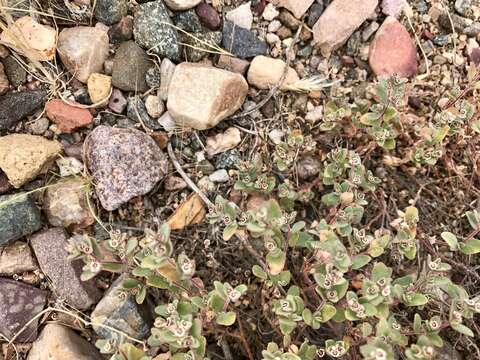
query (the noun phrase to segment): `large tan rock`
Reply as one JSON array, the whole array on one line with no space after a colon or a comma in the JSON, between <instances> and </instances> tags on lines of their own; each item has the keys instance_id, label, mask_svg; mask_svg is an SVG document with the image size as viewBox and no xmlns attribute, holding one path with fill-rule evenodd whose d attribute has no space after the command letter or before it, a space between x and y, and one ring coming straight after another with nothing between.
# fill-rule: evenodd
<instances>
[{"instance_id":1,"label":"large tan rock","mask_svg":"<svg viewBox=\"0 0 480 360\"><path fill-rule=\"evenodd\" d=\"M24 134L12 134L6 136L0 137L0 167L7 176L10 182L14 187L19 188L23 185L36 177L62 150L62 146L56 141L51 141L39 136Z\"/></svg>"},{"instance_id":2,"label":"large tan rock","mask_svg":"<svg viewBox=\"0 0 480 360\"><path fill-rule=\"evenodd\" d=\"M199 130L203 130L214 127L221 121L234 113L240 108L244 101L248 90L248 84L242 75L204 65L188 63L183 63L176 66L175 72L171 81L169 88L167 107L170 114L178 125Z\"/></svg>"},{"instance_id":3,"label":"large tan rock","mask_svg":"<svg viewBox=\"0 0 480 360\"><path fill-rule=\"evenodd\" d=\"M295 17L299 19L303 16L315 0L273 0L272 3L280 7L283 7L287 9L292 12Z\"/></svg>"},{"instance_id":4,"label":"large tan rock","mask_svg":"<svg viewBox=\"0 0 480 360\"><path fill-rule=\"evenodd\" d=\"M329 56L332 51L338 48L345 43L355 30L361 26L364 21L374 13L375 9L378 4L378 0L334 0L323 13L313 28L314 38L314 42L320 49L324 56Z\"/></svg>"},{"instance_id":5,"label":"large tan rock","mask_svg":"<svg viewBox=\"0 0 480 360\"><path fill-rule=\"evenodd\" d=\"M278 84L285 70L286 63L280 59L276 59L260 55L254 58L252 61L247 74L247 79L250 84L260 89L269 89ZM286 89L290 85L299 80L297 73L293 68L289 67L287 74L281 88Z\"/></svg>"},{"instance_id":6,"label":"large tan rock","mask_svg":"<svg viewBox=\"0 0 480 360\"><path fill-rule=\"evenodd\" d=\"M81 82L87 83L89 76L93 73L101 73L103 69L103 65L108 55L109 49L109 39L106 31L100 27L95 27L77 26L79 27L65 28L59 34L57 47L62 61L70 72Z\"/></svg>"},{"instance_id":7,"label":"large tan rock","mask_svg":"<svg viewBox=\"0 0 480 360\"><path fill-rule=\"evenodd\" d=\"M53 323L49 323L43 329L38 339L34 343L26 360L100 360L102 357L94 345L93 345L70 329L61 325Z\"/></svg>"}]
</instances>

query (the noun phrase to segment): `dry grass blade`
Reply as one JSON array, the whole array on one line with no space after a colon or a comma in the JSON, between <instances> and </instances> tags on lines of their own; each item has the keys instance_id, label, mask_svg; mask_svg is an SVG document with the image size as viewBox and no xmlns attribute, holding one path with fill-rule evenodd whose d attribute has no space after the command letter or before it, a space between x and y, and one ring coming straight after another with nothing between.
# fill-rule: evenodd
<instances>
[{"instance_id":1,"label":"dry grass blade","mask_svg":"<svg viewBox=\"0 0 480 360\"><path fill-rule=\"evenodd\" d=\"M325 82L327 79L320 76L313 76L303 79L301 79L292 84L284 86L284 89L287 90L297 92L306 92L306 93L314 91L318 91L324 88L330 87L339 82L339 80L331 82Z\"/></svg>"}]
</instances>

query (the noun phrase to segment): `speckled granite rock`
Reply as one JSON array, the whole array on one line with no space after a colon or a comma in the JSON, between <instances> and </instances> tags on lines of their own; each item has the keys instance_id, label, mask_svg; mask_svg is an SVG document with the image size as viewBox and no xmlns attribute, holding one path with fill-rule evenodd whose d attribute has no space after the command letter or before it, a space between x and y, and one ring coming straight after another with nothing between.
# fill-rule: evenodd
<instances>
[{"instance_id":1,"label":"speckled granite rock","mask_svg":"<svg viewBox=\"0 0 480 360\"><path fill-rule=\"evenodd\" d=\"M268 47L266 43L258 38L253 32L238 26L229 21L224 21L222 36L222 44L225 49L231 53L243 59L253 57L259 55L267 55Z\"/></svg>"},{"instance_id":2,"label":"speckled granite rock","mask_svg":"<svg viewBox=\"0 0 480 360\"><path fill-rule=\"evenodd\" d=\"M11 338L39 313L43 310L46 302L47 292L38 289L32 286L4 278L0 278L0 333L9 338ZM23 342L27 342L35 340L37 336L38 319L35 319L14 341Z\"/></svg>"},{"instance_id":3,"label":"speckled granite rock","mask_svg":"<svg viewBox=\"0 0 480 360\"><path fill-rule=\"evenodd\" d=\"M38 265L36 260L33 255L31 249L27 243L20 241L14 243L6 246L0 246L0 274L7 275L20 274L24 272L31 271L38 269Z\"/></svg>"},{"instance_id":4,"label":"speckled granite rock","mask_svg":"<svg viewBox=\"0 0 480 360\"><path fill-rule=\"evenodd\" d=\"M134 17L134 36L137 43L145 49L150 49L160 57L167 57L173 60L178 60L181 52L177 30L173 27L164 23L172 24L167 9L161 0L157 0L139 5Z\"/></svg>"},{"instance_id":5,"label":"speckled granite rock","mask_svg":"<svg viewBox=\"0 0 480 360\"><path fill-rule=\"evenodd\" d=\"M25 83L26 79L27 72L26 71L13 56L9 56L2 60L2 61L5 68L5 72L11 85L15 87L15 88Z\"/></svg>"},{"instance_id":6,"label":"speckled granite rock","mask_svg":"<svg viewBox=\"0 0 480 360\"><path fill-rule=\"evenodd\" d=\"M40 229L42 225L41 215L39 210L31 198L27 195L23 193L16 193L18 194L0 196L0 245L4 245L30 234Z\"/></svg>"},{"instance_id":7,"label":"speckled granite rock","mask_svg":"<svg viewBox=\"0 0 480 360\"><path fill-rule=\"evenodd\" d=\"M14 125L27 116L33 114L33 112L44 105L47 99L47 93L42 90L35 90L33 91L26 91L14 93L9 93L0 97L0 130L5 130Z\"/></svg>"},{"instance_id":8,"label":"speckled granite rock","mask_svg":"<svg viewBox=\"0 0 480 360\"><path fill-rule=\"evenodd\" d=\"M121 129L104 126L99 126L90 133L84 144L86 157L85 161L95 180L96 186L96 192L103 207L110 211L116 209L134 197L147 194L166 173L168 164L167 159L153 139L144 133L134 129Z\"/></svg>"},{"instance_id":9,"label":"speckled granite rock","mask_svg":"<svg viewBox=\"0 0 480 360\"><path fill-rule=\"evenodd\" d=\"M100 293L91 280L85 282L80 280L83 264L81 260L70 261L68 258L67 244L68 244L66 232L61 228L51 228L35 234L31 237L30 242L41 269L44 274L51 280L54 290L58 297L66 300L69 304L78 309L83 310L87 309L97 301L100 297Z\"/></svg>"},{"instance_id":10,"label":"speckled granite rock","mask_svg":"<svg viewBox=\"0 0 480 360\"><path fill-rule=\"evenodd\" d=\"M156 120L151 118L148 113L145 105L144 101L137 96L133 96L128 99L127 110L127 117L134 121L139 123L143 122L145 126L153 130L158 130L162 128L162 126Z\"/></svg>"},{"instance_id":11,"label":"speckled granite rock","mask_svg":"<svg viewBox=\"0 0 480 360\"><path fill-rule=\"evenodd\" d=\"M222 38L222 32L206 32L204 33L197 33L193 35L198 39L193 38L190 36L182 36L182 42L189 45L192 47L186 47L186 52L188 62L198 62L210 53L197 49L200 48L209 48L204 44L207 43L213 45L220 45Z\"/></svg>"},{"instance_id":12,"label":"speckled granite rock","mask_svg":"<svg viewBox=\"0 0 480 360\"><path fill-rule=\"evenodd\" d=\"M101 22L108 25L111 25L120 21L123 17L127 15L128 11L128 2L125 0L96 0L94 13L96 18Z\"/></svg>"},{"instance_id":13,"label":"speckled granite rock","mask_svg":"<svg viewBox=\"0 0 480 360\"><path fill-rule=\"evenodd\" d=\"M141 48L133 41L129 41L121 44L117 50L114 59L112 78L112 83L114 87L127 91L131 91L144 92L148 90L148 85L146 81L146 73L153 65L145 51Z\"/></svg>"},{"instance_id":14,"label":"speckled granite rock","mask_svg":"<svg viewBox=\"0 0 480 360\"><path fill-rule=\"evenodd\" d=\"M194 33L202 31L202 26L199 18L194 9L190 9L190 10L178 13L172 19L176 26L186 31Z\"/></svg>"}]
</instances>

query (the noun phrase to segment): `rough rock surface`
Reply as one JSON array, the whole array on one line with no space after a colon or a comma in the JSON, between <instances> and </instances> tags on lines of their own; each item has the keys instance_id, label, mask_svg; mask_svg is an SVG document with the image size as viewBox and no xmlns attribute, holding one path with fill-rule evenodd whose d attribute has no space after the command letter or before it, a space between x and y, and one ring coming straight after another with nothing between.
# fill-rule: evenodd
<instances>
[{"instance_id":1,"label":"rough rock surface","mask_svg":"<svg viewBox=\"0 0 480 360\"><path fill-rule=\"evenodd\" d=\"M54 99L49 101L48 101L45 107L45 111L49 119L56 124L59 130L65 133L71 133L77 129L90 125L93 121L93 117L88 109L81 108L70 105L59 99Z\"/></svg>"},{"instance_id":2,"label":"rough rock surface","mask_svg":"<svg viewBox=\"0 0 480 360\"><path fill-rule=\"evenodd\" d=\"M225 21L224 24L222 34L222 44L225 49L234 55L244 59L253 57L259 55L264 55L268 52L268 47L266 43L258 38L253 32L238 26L229 21Z\"/></svg>"},{"instance_id":3,"label":"rough rock surface","mask_svg":"<svg viewBox=\"0 0 480 360\"><path fill-rule=\"evenodd\" d=\"M167 159L153 139L144 133L134 129L121 129L104 126L99 126L90 133L84 144L86 159L86 163L96 182L96 192L103 207L110 211L116 209L134 197L148 193L167 172Z\"/></svg>"},{"instance_id":4,"label":"rough rock surface","mask_svg":"<svg viewBox=\"0 0 480 360\"><path fill-rule=\"evenodd\" d=\"M36 315L42 311L46 302L47 292L19 282L3 278L0 278L0 333L10 339L27 324L30 320L34 319ZM37 330L38 318L31 323L15 340L19 342L27 342L35 340L37 336Z\"/></svg>"},{"instance_id":5,"label":"rough rock surface","mask_svg":"<svg viewBox=\"0 0 480 360\"><path fill-rule=\"evenodd\" d=\"M241 141L241 134L239 129L234 127L230 127L223 133L219 133L214 136L207 138L206 145L206 150L208 155L212 156L217 154L231 149L237 146Z\"/></svg>"},{"instance_id":6,"label":"rough rock surface","mask_svg":"<svg viewBox=\"0 0 480 360\"><path fill-rule=\"evenodd\" d=\"M248 90L248 85L242 75L208 66L198 64L182 63L177 66L169 88L167 107L170 114L179 125L193 128L198 130L202 130L210 128L216 125L222 120L231 115L240 108L244 101Z\"/></svg>"},{"instance_id":7,"label":"rough rock surface","mask_svg":"<svg viewBox=\"0 0 480 360\"><path fill-rule=\"evenodd\" d=\"M334 50L344 44L355 30L360 27L365 20L374 13L375 9L378 4L378 0L334 0L323 13L313 28L314 41L324 55L327 56Z\"/></svg>"},{"instance_id":8,"label":"rough rock surface","mask_svg":"<svg viewBox=\"0 0 480 360\"><path fill-rule=\"evenodd\" d=\"M390 16L384 22L377 32L373 41L370 46L369 58L369 62L372 69L377 76L390 76L396 73L402 77L407 77L414 76L417 72L417 57L416 46L405 27L395 18Z\"/></svg>"},{"instance_id":9,"label":"rough rock surface","mask_svg":"<svg viewBox=\"0 0 480 360\"><path fill-rule=\"evenodd\" d=\"M7 176L10 182L14 187L18 188L36 177L46 165L48 165L58 154L62 150L62 146L56 141L50 141L40 136L24 134L13 134L0 137L0 167ZM12 149L16 149L13 153Z\"/></svg>"},{"instance_id":10,"label":"rough rock surface","mask_svg":"<svg viewBox=\"0 0 480 360\"><path fill-rule=\"evenodd\" d=\"M128 4L127 0L96 0L94 14L97 19L104 24L111 25L120 21L123 17L127 15L128 11Z\"/></svg>"},{"instance_id":11,"label":"rough rock surface","mask_svg":"<svg viewBox=\"0 0 480 360\"><path fill-rule=\"evenodd\" d=\"M9 81L7 75L4 70L4 66L1 62L0 64L0 95L2 95L6 93L9 89L10 83L9 85Z\"/></svg>"},{"instance_id":12,"label":"rough rock surface","mask_svg":"<svg viewBox=\"0 0 480 360\"><path fill-rule=\"evenodd\" d=\"M67 234L63 228L51 228L35 234L30 238L30 243L43 273L50 279L55 293L61 298L66 300L69 304L78 309L83 310L87 309L92 305L96 303L100 297L100 293L98 289L94 287L94 283L90 281L85 282L80 280L83 264L81 260L70 261L68 258L69 254L67 250Z\"/></svg>"},{"instance_id":13,"label":"rough rock surface","mask_svg":"<svg viewBox=\"0 0 480 360\"><path fill-rule=\"evenodd\" d=\"M47 93L42 90L35 90L31 91L25 91L14 93L9 93L0 97L0 130L5 130L14 125L27 116L30 115L45 104L47 97Z\"/></svg>"},{"instance_id":14,"label":"rough rock surface","mask_svg":"<svg viewBox=\"0 0 480 360\"><path fill-rule=\"evenodd\" d=\"M106 31L98 27L77 26L79 27L67 28L63 29L59 34L57 47L62 61L68 70L81 82L86 83L89 77L92 73L101 73L103 69L103 65L108 56L109 48L109 39Z\"/></svg>"},{"instance_id":15,"label":"rough rock surface","mask_svg":"<svg viewBox=\"0 0 480 360\"><path fill-rule=\"evenodd\" d=\"M99 103L106 104L111 91L111 86L112 80L110 76L102 74L96 73L90 74L87 84L88 88L88 92L92 103L97 104Z\"/></svg>"},{"instance_id":16,"label":"rough rock surface","mask_svg":"<svg viewBox=\"0 0 480 360\"><path fill-rule=\"evenodd\" d=\"M2 60L5 70L5 72L10 83L15 88L25 83L26 81L26 75L27 75L26 71L13 56L9 56Z\"/></svg>"},{"instance_id":17,"label":"rough rock surface","mask_svg":"<svg viewBox=\"0 0 480 360\"><path fill-rule=\"evenodd\" d=\"M251 63L248 72L247 79L250 84L260 89L270 89L279 83L285 70L286 63L280 59L276 59L264 56L256 56ZM282 85L283 89L299 80L298 74L293 68L289 67L287 74Z\"/></svg>"},{"instance_id":18,"label":"rough rock surface","mask_svg":"<svg viewBox=\"0 0 480 360\"><path fill-rule=\"evenodd\" d=\"M275 1L271 1L277 6L285 8L292 12L293 15L298 19L300 19L307 11L313 3L316 0L273 0Z\"/></svg>"},{"instance_id":19,"label":"rough rock surface","mask_svg":"<svg viewBox=\"0 0 480 360\"><path fill-rule=\"evenodd\" d=\"M217 63L217 67L244 75L251 63L246 60L241 59L222 54L222 55L219 56Z\"/></svg>"},{"instance_id":20,"label":"rough rock surface","mask_svg":"<svg viewBox=\"0 0 480 360\"><path fill-rule=\"evenodd\" d=\"M18 241L6 246L0 246L0 274L5 275L21 274L21 273L38 269L37 262L33 255L31 249L28 244L24 242Z\"/></svg>"},{"instance_id":21,"label":"rough rock surface","mask_svg":"<svg viewBox=\"0 0 480 360\"><path fill-rule=\"evenodd\" d=\"M145 51L141 48L133 41L129 41L121 44L117 50L114 59L112 78L112 83L114 87L127 91L131 91L144 92L148 90L148 86L145 77L148 69L152 67L153 65Z\"/></svg>"},{"instance_id":22,"label":"rough rock surface","mask_svg":"<svg viewBox=\"0 0 480 360\"><path fill-rule=\"evenodd\" d=\"M122 18L119 22L109 28L108 35L111 43L115 44L119 44L123 42L131 39L133 35L133 17L127 16Z\"/></svg>"},{"instance_id":23,"label":"rough rock surface","mask_svg":"<svg viewBox=\"0 0 480 360\"><path fill-rule=\"evenodd\" d=\"M161 125L156 120L151 118L147 111L146 106L141 98L137 96L133 96L128 99L127 110L127 117L132 120L139 123L143 123L147 127L153 130L157 130L161 129Z\"/></svg>"},{"instance_id":24,"label":"rough rock surface","mask_svg":"<svg viewBox=\"0 0 480 360\"><path fill-rule=\"evenodd\" d=\"M248 3L243 4L232 10L226 13L225 18L229 21L233 22L236 25L249 30L251 29L253 21L253 14L251 10L251 2L246 2Z\"/></svg>"},{"instance_id":25,"label":"rough rock surface","mask_svg":"<svg viewBox=\"0 0 480 360\"><path fill-rule=\"evenodd\" d=\"M98 360L102 358L96 347L67 327L54 323L48 323L43 329L38 338L33 345L26 360Z\"/></svg>"}]
</instances>

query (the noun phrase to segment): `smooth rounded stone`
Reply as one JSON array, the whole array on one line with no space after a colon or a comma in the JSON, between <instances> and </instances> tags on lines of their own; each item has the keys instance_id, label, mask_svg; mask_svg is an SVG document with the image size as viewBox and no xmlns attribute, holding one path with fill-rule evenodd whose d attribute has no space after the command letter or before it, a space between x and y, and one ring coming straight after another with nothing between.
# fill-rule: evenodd
<instances>
[{"instance_id":1,"label":"smooth rounded stone","mask_svg":"<svg viewBox=\"0 0 480 360\"><path fill-rule=\"evenodd\" d=\"M183 179L184 178L173 176L167 176L165 179L164 184L165 190L172 191L176 191L185 189L188 185L187 184Z\"/></svg>"},{"instance_id":2,"label":"smooth rounded stone","mask_svg":"<svg viewBox=\"0 0 480 360\"><path fill-rule=\"evenodd\" d=\"M97 305L91 315L92 322L94 331L103 338L118 338L119 334L99 325L105 325L121 331L128 335L137 339L143 339L149 334L153 319L152 313L145 301L143 304L137 304L134 295L123 292L123 282L126 277L125 275L119 277L111 286Z\"/></svg>"},{"instance_id":3,"label":"smooth rounded stone","mask_svg":"<svg viewBox=\"0 0 480 360\"><path fill-rule=\"evenodd\" d=\"M209 55L209 52L201 50L202 48L206 48L208 51L208 47L205 43L215 46L221 45L222 37L222 32L207 32L205 33L198 33L194 34L195 38L185 35L182 36L183 43L190 45L186 47L186 57L189 62L198 62L206 56Z\"/></svg>"},{"instance_id":4,"label":"smooth rounded stone","mask_svg":"<svg viewBox=\"0 0 480 360\"><path fill-rule=\"evenodd\" d=\"M249 61L222 54L218 57L217 66L217 67L233 72L238 73L244 75L250 65Z\"/></svg>"},{"instance_id":5,"label":"smooth rounded stone","mask_svg":"<svg viewBox=\"0 0 480 360\"><path fill-rule=\"evenodd\" d=\"M285 132L279 129L272 129L268 134L269 139L275 144L280 144L285 135Z\"/></svg>"},{"instance_id":6,"label":"smooth rounded stone","mask_svg":"<svg viewBox=\"0 0 480 360\"><path fill-rule=\"evenodd\" d=\"M134 17L134 36L137 43L145 49L149 49L162 58L167 57L172 60L178 60L181 53L181 48L179 42L179 37L176 29L170 25L172 22L169 16L168 11L162 0L157 0L139 5Z\"/></svg>"},{"instance_id":7,"label":"smooth rounded stone","mask_svg":"<svg viewBox=\"0 0 480 360\"><path fill-rule=\"evenodd\" d=\"M293 15L298 19L300 19L307 11L314 2L316 0L272 0L273 4L277 5L277 6L285 8L292 12Z\"/></svg>"},{"instance_id":8,"label":"smooth rounded stone","mask_svg":"<svg viewBox=\"0 0 480 360\"><path fill-rule=\"evenodd\" d=\"M94 14L97 20L107 25L111 25L120 21L123 17L127 15L128 11L128 4L127 0L96 0L95 5Z\"/></svg>"},{"instance_id":9,"label":"smooth rounded stone","mask_svg":"<svg viewBox=\"0 0 480 360\"><path fill-rule=\"evenodd\" d=\"M224 169L219 169L221 170L218 170L209 175L209 178L212 182L217 183L224 183L229 181L230 179L228 172Z\"/></svg>"},{"instance_id":10,"label":"smooth rounded stone","mask_svg":"<svg viewBox=\"0 0 480 360\"><path fill-rule=\"evenodd\" d=\"M26 360L98 360L102 358L96 347L67 327L56 323L48 323L43 329L38 338L33 344L31 349Z\"/></svg>"},{"instance_id":11,"label":"smooth rounded stone","mask_svg":"<svg viewBox=\"0 0 480 360\"><path fill-rule=\"evenodd\" d=\"M268 21L271 21L275 19L279 15L279 11L278 11L273 3L268 3L265 7L262 14L262 18Z\"/></svg>"},{"instance_id":12,"label":"smooth rounded stone","mask_svg":"<svg viewBox=\"0 0 480 360\"><path fill-rule=\"evenodd\" d=\"M58 52L63 63L71 74L79 81L86 83L89 77L93 73L101 73L103 69L103 65L108 56L109 50L109 39L107 33L103 30L97 27L77 26L79 27L66 28L61 31L59 35L57 44Z\"/></svg>"},{"instance_id":13,"label":"smooth rounded stone","mask_svg":"<svg viewBox=\"0 0 480 360\"><path fill-rule=\"evenodd\" d=\"M319 48L324 56L328 56L332 52L344 44L357 28L361 26L363 22L373 14L378 4L378 0L334 0L322 14L313 28L314 41L315 45Z\"/></svg>"},{"instance_id":14,"label":"smooth rounded stone","mask_svg":"<svg viewBox=\"0 0 480 360\"><path fill-rule=\"evenodd\" d=\"M438 36L434 36L434 37L432 40L433 43L438 46L443 46L447 45L450 41L450 37L447 35L436 35Z\"/></svg>"},{"instance_id":15,"label":"smooth rounded stone","mask_svg":"<svg viewBox=\"0 0 480 360\"><path fill-rule=\"evenodd\" d=\"M42 90L35 90L31 91L25 91L13 93L11 92L0 97L0 130L6 130L27 116L33 114L38 109L44 105L47 99L47 93Z\"/></svg>"},{"instance_id":16,"label":"smooth rounded stone","mask_svg":"<svg viewBox=\"0 0 480 360\"><path fill-rule=\"evenodd\" d=\"M127 106L127 99L126 99L121 91L117 89L113 89L112 94L109 99L109 103L108 105L109 109L118 114L124 113L123 112Z\"/></svg>"},{"instance_id":17,"label":"smooth rounded stone","mask_svg":"<svg viewBox=\"0 0 480 360\"><path fill-rule=\"evenodd\" d=\"M171 9L177 11L187 10L193 8L199 4L202 0L164 0L165 4Z\"/></svg>"},{"instance_id":18,"label":"smooth rounded stone","mask_svg":"<svg viewBox=\"0 0 480 360\"><path fill-rule=\"evenodd\" d=\"M56 141L51 141L39 136L24 134L13 134L0 137L0 168L4 171L12 185L17 188L34 179L62 150L62 146Z\"/></svg>"},{"instance_id":19,"label":"smooth rounded stone","mask_svg":"<svg viewBox=\"0 0 480 360\"><path fill-rule=\"evenodd\" d=\"M100 292L94 285L93 280L83 281L80 278L84 264L82 260L70 260L68 250L67 252L68 241L67 234L63 228L51 228L34 234L30 239L30 244L34 252L43 273L50 279L54 292L56 296L67 301L67 303L80 310L85 310L97 302L101 296Z\"/></svg>"},{"instance_id":20,"label":"smooth rounded stone","mask_svg":"<svg viewBox=\"0 0 480 360\"><path fill-rule=\"evenodd\" d=\"M160 87L158 91L158 94L163 101L167 101L168 95L169 87L175 71L176 65L171 61L167 58L164 58L161 63L160 68Z\"/></svg>"},{"instance_id":21,"label":"smooth rounded stone","mask_svg":"<svg viewBox=\"0 0 480 360\"><path fill-rule=\"evenodd\" d=\"M116 209L133 198L148 193L167 172L168 168L168 160L153 139L146 134L135 129L119 129L106 126L97 126L89 135L85 141L84 145L86 165L93 175L96 184L95 191L102 205L106 210L111 211Z\"/></svg>"},{"instance_id":22,"label":"smooth rounded stone","mask_svg":"<svg viewBox=\"0 0 480 360\"><path fill-rule=\"evenodd\" d=\"M0 278L0 333L9 339L16 335L25 325L29 324L24 331L19 334L14 341L19 342L29 342L34 341L37 337L38 318L35 317L44 309L48 293L47 292L26 284L8 279Z\"/></svg>"},{"instance_id":23,"label":"smooth rounded stone","mask_svg":"<svg viewBox=\"0 0 480 360\"><path fill-rule=\"evenodd\" d=\"M266 55L268 51L268 47L266 43L258 38L253 32L238 26L229 21L224 21L224 24L222 34L222 46L231 53L236 56L244 59L253 57L259 55Z\"/></svg>"},{"instance_id":24,"label":"smooth rounded stone","mask_svg":"<svg viewBox=\"0 0 480 360\"><path fill-rule=\"evenodd\" d=\"M264 56L257 56L252 61L249 68L247 77L248 83L260 89L269 89L277 85L280 81L285 70L286 63L280 59L276 59ZM289 85L291 85L299 80L298 74L293 68L289 67L285 78L281 87L283 89L287 89Z\"/></svg>"},{"instance_id":25,"label":"smooth rounded stone","mask_svg":"<svg viewBox=\"0 0 480 360\"><path fill-rule=\"evenodd\" d=\"M25 272L33 271L38 269L38 265L36 260L28 244L24 242L18 241L6 246L0 246L0 275L8 275L21 274Z\"/></svg>"},{"instance_id":26,"label":"smooth rounded stone","mask_svg":"<svg viewBox=\"0 0 480 360\"><path fill-rule=\"evenodd\" d=\"M192 33L202 32L202 26L199 18L194 9L190 9L190 10L179 13L172 18L176 26L185 31Z\"/></svg>"},{"instance_id":27,"label":"smooth rounded stone","mask_svg":"<svg viewBox=\"0 0 480 360\"><path fill-rule=\"evenodd\" d=\"M93 121L93 117L88 109L81 108L70 105L59 99L53 99L48 101L45 107L46 114L51 121L55 123L60 131L66 133L71 133L80 128L90 125Z\"/></svg>"},{"instance_id":28,"label":"smooth rounded stone","mask_svg":"<svg viewBox=\"0 0 480 360\"><path fill-rule=\"evenodd\" d=\"M306 180L315 176L319 174L321 167L321 161L315 157L311 156L306 156L297 161L296 168L299 179Z\"/></svg>"},{"instance_id":29,"label":"smooth rounded stone","mask_svg":"<svg viewBox=\"0 0 480 360\"><path fill-rule=\"evenodd\" d=\"M236 25L245 29L250 30L252 26L253 20L253 14L251 10L251 3L247 2L228 12L226 14L225 18L229 21L233 22Z\"/></svg>"},{"instance_id":30,"label":"smooth rounded stone","mask_svg":"<svg viewBox=\"0 0 480 360\"><path fill-rule=\"evenodd\" d=\"M63 227L67 228L71 226L75 226L75 228L84 228L89 226L95 222L94 216L88 205L88 183L80 177L76 177L60 181L47 189L45 193L43 207L48 220L52 226Z\"/></svg>"},{"instance_id":31,"label":"smooth rounded stone","mask_svg":"<svg viewBox=\"0 0 480 360\"><path fill-rule=\"evenodd\" d=\"M158 118L164 113L165 109L165 105L161 99L157 96L153 95L149 95L145 100L145 107L147 111L148 114L153 118Z\"/></svg>"},{"instance_id":32,"label":"smooth rounded stone","mask_svg":"<svg viewBox=\"0 0 480 360\"><path fill-rule=\"evenodd\" d=\"M151 118L142 99L136 96L128 98L127 111L127 117L132 120L136 122L140 123L153 130L157 130L161 129L161 125L156 120Z\"/></svg>"},{"instance_id":33,"label":"smooth rounded stone","mask_svg":"<svg viewBox=\"0 0 480 360\"><path fill-rule=\"evenodd\" d=\"M133 17L125 16L117 23L110 27L108 31L109 40L113 44L119 44L123 42L131 39L133 35Z\"/></svg>"},{"instance_id":34,"label":"smooth rounded stone","mask_svg":"<svg viewBox=\"0 0 480 360\"><path fill-rule=\"evenodd\" d=\"M13 56L9 56L1 60L4 66L4 70L9 81L12 86L16 88L21 85L22 85L26 82L26 78L27 72L18 62Z\"/></svg>"},{"instance_id":35,"label":"smooth rounded stone","mask_svg":"<svg viewBox=\"0 0 480 360\"><path fill-rule=\"evenodd\" d=\"M117 50L115 55L112 76L112 83L114 87L127 91L131 91L144 92L148 90L148 85L146 81L146 71L151 68L153 64L150 60L146 52L133 41L123 42Z\"/></svg>"},{"instance_id":36,"label":"smooth rounded stone","mask_svg":"<svg viewBox=\"0 0 480 360\"><path fill-rule=\"evenodd\" d=\"M106 75L97 73L92 73L87 82L88 93L93 104L97 104L102 105L107 103L110 94L112 83L111 76Z\"/></svg>"},{"instance_id":37,"label":"smooth rounded stone","mask_svg":"<svg viewBox=\"0 0 480 360\"><path fill-rule=\"evenodd\" d=\"M394 18L390 16L384 22L377 32L373 41L370 46L369 61L371 67L374 73L378 76L389 76L396 74L402 77L409 77L414 76L417 72L417 58L416 47L408 32L403 25Z\"/></svg>"},{"instance_id":38,"label":"smooth rounded stone","mask_svg":"<svg viewBox=\"0 0 480 360\"><path fill-rule=\"evenodd\" d=\"M204 26L211 30L219 30L222 21L220 16L213 6L202 1L195 9L196 13L200 19L200 20Z\"/></svg>"},{"instance_id":39,"label":"smooth rounded stone","mask_svg":"<svg viewBox=\"0 0 480 360\"><path fill-rule=\"evenodd\" d=\"M234 113L240 108L244 101L248 91L248 85L244 78L239 74L216 68L199 64L185 63L177 65L169 89L167 107L170 114L179 126L184 126L199 130L203 130L211 128L215 126L221 121Z\"/></svg>"},{"instance_id":40,"label":"smooth rounded stone","mask_svg":"<svg viewBox=\"0 0 480 360\"><path fill-rule=\"evenodd\" d=\"M0 95L2 95L6 93L9 89L10 84L6 74L5 75L4 67L2 63L0 63Z\"/></svg>"},{"instance_id":41,"label":"smooth rounded stone","mask_svg":"<svg viewBox=\"0 0 480 360\"><path fill-rule=\"evenodd\" d=\"M234 127L230 127L223 133L219 133L214 136L207 138L206 143L206 151L210 157L211 156L221 153L234 148L241 142L241 134L239 129Z\"/></svg>"},{"instance_id":42,"label":"smooth rounded stone","mask_svg":"<svg viewBox=\"0 0 480 360\"><path fill-rule=\"evenodd\" d=\"M300 25L301 25L301 21L299 20L288 11L284 10L282 10L278 18L281 23L291 30L297 30Z\"/></svg>"},{"instance_id":43,"label":"smooth rounded stone","mask_svg":"<svg viewBox=\"0 0 480 360\"><path fill-rule=\"evenodd\" d=\"M48 118L44 117L39 117L41 118L34 119L34 121L27 123L26 126L28 132L34 135L41 135L45 133L48 129L50 125L50 122Z\"/></svg>"},{"instance_id":44,"label":"smooth rounded stone","mask_svg":"<svg viewBox=\"0 0 480 360\"><path fill-rule=\"evenodd\" d=\"M14 46L17 52L25 56L27 55L23 49L26 49L29 57L33 60L42 61L48 61L53 59L55 55L57 38L57 33L55 29L47 25L43 25L37 22L31 16L24 16L17 20L7 29L2 32L0 36L0 40L4 43ZM22 39L21 46L16 46L20 35Z\"/></svg>"}]
</instances>

